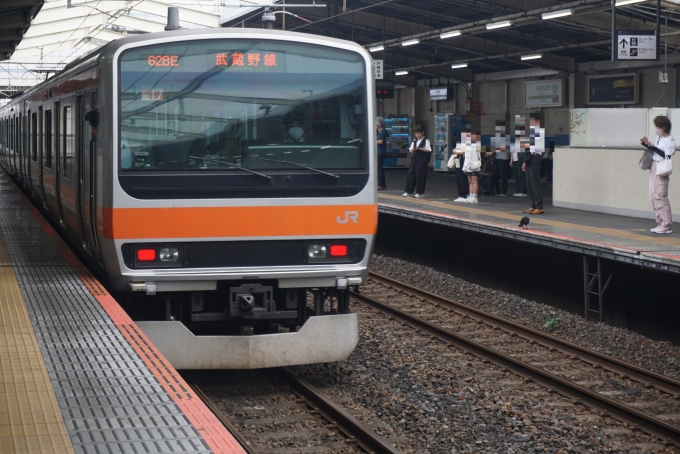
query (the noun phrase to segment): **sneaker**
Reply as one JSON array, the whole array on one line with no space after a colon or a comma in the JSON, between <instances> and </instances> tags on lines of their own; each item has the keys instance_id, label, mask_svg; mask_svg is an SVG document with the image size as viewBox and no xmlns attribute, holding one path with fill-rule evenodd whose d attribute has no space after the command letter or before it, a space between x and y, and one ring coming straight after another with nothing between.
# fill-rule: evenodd
<instances>
[{"instance_id":1,"label":"sneaker","mask_svg":"<svg viewBox=\"0 0 680 454\"><path fill-rule=\"evenodd\" d=\"M672 229L668 228L664 228L660 226L655 229L652 229L651 231L656 234L670 234L672 233Z\"/></svg>"},{"instance_id":2,"label":"sneaker","mask_svg":"<svg viewBox=\"0 0 680 454\"><path fill-rule=\"evenodd\" d=\"M497 194L497 196L504 197L508 196L507 195L507 194L500 193L502 194Z\"/></svg>"},{"instance_id":3,"label":"sneaker","mask_svg":"<svg viewBox=\"0 0 680 454\"><path fill-rule=\"evenodd\" d=\"M522 197L526 197L529 196L525 193L522 193L518 196Z\"/></svg>"},{"instance_id":4,"label":"sneaker","mask_svg":"<svg viewBox=\"0 0 680 454\"><path fill-rule=\"evenodd\" d=\"M455 202L466 202L466 198L462 197L458 197L458 198L453 201Z\"/></svg>"},{"instance_id":5,"label":"sneaker","mask_svg":"<svg viewBox=\"0 0 680 454\"><path fill-rule=\"evenodd\" d=\"M476 197L470 197L465 200L466 203L475 204L479 203L478 202L478 198Z\"/></svg>"},{"instance_id":6,"label":"sneaker","mask_svg":"<svg viewBox=\"0 0 680 454\"><path fill-rule=\"evenodd\" d=\"M518 197L522 196L522 194L520 193L514 193L513 196Z\"/></svg>"},{"instance_id":7,"label":"sneaker","mask_svg":"<svg viewBox=\"0 0 680 454\"><path fill-rule=\"evenodd\" d=\"M416 193L414 197L417 198L423 198L424 196L424 194L418 194Z\"/></svg>"},{"instance_id":8,"label":"sneaker","mask_svg":"<svg viewBox=\"0 0 680 454\"><path fill-rule=\"evenodd\" d=\"M402 197L409 197L410 195L410 194L406 192L402 194Z\"/></svg>"},{"instance_id":9,"label":"sneaker","mask_svg":"<svg viewBox=\"0 0 680 454\"><path fill-rule=\"evenodd\" d=\"M657 227L649 229L651 233L656 233L657 231L660 227L661 226L657 226Z\"/></svg>"}]
</instances>

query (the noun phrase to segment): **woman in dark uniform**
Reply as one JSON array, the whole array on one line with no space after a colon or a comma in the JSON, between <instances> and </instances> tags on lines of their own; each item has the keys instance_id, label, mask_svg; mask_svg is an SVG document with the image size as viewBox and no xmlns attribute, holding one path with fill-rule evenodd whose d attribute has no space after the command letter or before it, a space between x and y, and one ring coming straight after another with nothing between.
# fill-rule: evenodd
<instances>
[{"instance_id":1,"label":"woman in dark uniform","mask_svg":"<svg viewBox=\"0 0 680 454\"><path fill-rule=\"evenodd\" d=\"M406 181L405 191L402 197L407 197L411 195L415 188L415 197L420 198L424 196L425 189L426 185L427 171L432 149L429 140L424 137L424 128L420 125L416 125L415 132L416 137L413 141L409 150L412 154Z\"/></svg>"}]
</instances>

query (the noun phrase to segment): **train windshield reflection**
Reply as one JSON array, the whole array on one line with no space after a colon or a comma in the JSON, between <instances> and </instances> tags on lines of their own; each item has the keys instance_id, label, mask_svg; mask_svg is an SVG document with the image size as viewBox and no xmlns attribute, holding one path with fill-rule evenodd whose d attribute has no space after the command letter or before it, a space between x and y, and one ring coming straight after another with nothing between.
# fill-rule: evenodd
<instances>
[{"instance_id":1,"label":"train windshield reflection","mask_svg":"<svg viewBox=\"0 0 680 454\"><path fill-rule=\"evenodd\" d=\"M314 45L265 41L221 40L205 41L139 48L125 52L120 60L120 169L124 171L153 171L218 170L228 172L240 171L238 167L254 170L290 172L293 167L278 160L324 170L367 170L366 68L362 57L357 53Z\"/></svg>"}]
</instances>

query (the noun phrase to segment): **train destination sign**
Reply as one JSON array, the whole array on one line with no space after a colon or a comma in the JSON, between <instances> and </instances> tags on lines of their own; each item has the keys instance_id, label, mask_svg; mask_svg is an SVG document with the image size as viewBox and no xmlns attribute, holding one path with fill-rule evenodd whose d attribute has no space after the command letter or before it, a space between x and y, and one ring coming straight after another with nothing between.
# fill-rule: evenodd
<instances>
[{"instance_id":1,"label":"train destination sign","mask_svg":"<svg viewBox=\"0 0 680 454\"><path fill-rule=\"evenodd\" d=\"M643 60L647 61L651 60L655 61L658 60L658 47L656 31L641 30L627 31L617 30L617 47L616 60Z\"/></svg>"},{"instance_id":2,"label":"train destination sign","mask_svg":"<svg viewBox=\"0 0 680 454\"><path fill-rule=\"evenodd\" d=\"M185 63L187 67L208 66L222 67L231 71L256 71L285 70L285 53L281 52L255 51L238 51L226 52L217 52L200 55L190 55L186 56L176 55L159 55L155 54L146 56L146 62L148 66L162 68L181 67L183 60L189 59Z\"/></svg>"}]
</instances>

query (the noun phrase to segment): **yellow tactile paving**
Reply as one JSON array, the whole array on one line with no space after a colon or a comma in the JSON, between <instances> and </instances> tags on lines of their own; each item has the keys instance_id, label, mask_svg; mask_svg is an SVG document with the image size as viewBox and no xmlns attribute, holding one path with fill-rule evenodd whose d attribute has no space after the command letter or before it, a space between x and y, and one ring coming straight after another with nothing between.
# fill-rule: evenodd
<instances>
[{"instance_id":1,"label":"yellow tactile paving","mask_svg":"<svg viewBox=\"0 0 680 454\"><path fill-rule=\"evenodd\" d=\"M557 227L568 228L583 231L590 232L654 244L670 246L680 246L680 238L664 237L658 238L645 236L622 230L586 226L575 224L549 220L544 218L538 218L534 216L531 220L531 224L539 224ZM415 204L437 208L444 208L448 210L494 217L501 219L513 220L517 220L519 215L495 211L474 208L463 206L457 206L435 201L409 199L408 202ZM403 202L403 197L385 194L381 194L378 199L390 199Z\"/></svg>"},{"instance_id":2,"label":"yellow tactile paving","mask_svg":"<svg viewBox=\"0 0 680 454\"><path fill-rule=\"evenodd\" d=\"M61 453L68 454L74 452L55 396L48 375L13 269L9 266L9 259L2 237L0 237L0 453L24 454L22 453Z\"/></svg>"}]
</instances>

